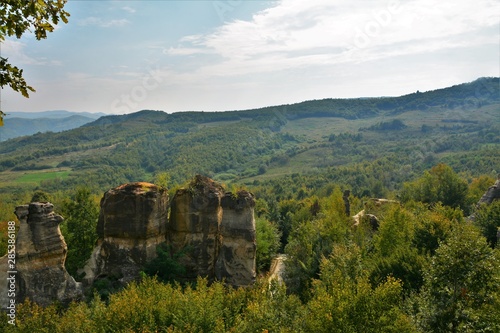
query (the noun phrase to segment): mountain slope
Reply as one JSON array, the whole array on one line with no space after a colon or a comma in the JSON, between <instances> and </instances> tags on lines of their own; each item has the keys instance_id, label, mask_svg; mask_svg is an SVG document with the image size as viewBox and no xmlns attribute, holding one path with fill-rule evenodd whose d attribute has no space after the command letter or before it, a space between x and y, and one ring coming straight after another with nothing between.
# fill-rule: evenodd
<instances>
[{"instance_id":1,"label":"mountain slope","mask_svg":"<svg viewBox=\"0 0 500 333\"><path fill-rule=\"evenodd\" d=\"M500 152L500 99L498 78L483 78L470 83L424 93L419 92L405 96L361 99L329 99L250 110L223 112L184 112L171 114L147 110L120 116L106 116L75 129L59 133L47 133L9 140L0 144L0 191L9 191L42 185L45 189L64 188L82 184L106 188L128 181L152 180L155 174L166 171L171 174L174 182L182 182L198 172L228 182L250 183L273 179L296 173L322 175L316 177L347 183L357 191L375 191L378 182L389 188L409 179L418 172L439 162L447 162L459 171L475 174L499 170L497 158ZM362 174L371 168L374 179L367 180Z\"/></svg>"}]
</instances>

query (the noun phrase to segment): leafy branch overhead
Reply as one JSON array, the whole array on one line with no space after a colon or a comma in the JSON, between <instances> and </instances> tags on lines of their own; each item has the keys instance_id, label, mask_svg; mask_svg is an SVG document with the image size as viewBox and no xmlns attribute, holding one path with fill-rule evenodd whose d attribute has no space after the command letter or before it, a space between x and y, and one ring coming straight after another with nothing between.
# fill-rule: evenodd
<instances>
[{"instance_id":1,"label":"leafy branch overhead","mask_svg":"<svg viewBox=\"0 0 500 333\"><path fill-rule=\"evenodd\" d=\"M26 33L33 33L38 41L47 38L47 33L54 31L56 25L61 21L67 24L70 14L63 9L68 0L31 0L27 1L11 0L5 0L0 3L0 43L5 41L6 36L20 38ZM35 92L34 88L28 85L23 76L23 70L9 63L8 58L0 57L0 87L9 86L15 91L20 93L25 97L29 98L29 92ZM4 113L0 111L0 126L3 125L3 119Z\"/></svg>"}]
</instances>

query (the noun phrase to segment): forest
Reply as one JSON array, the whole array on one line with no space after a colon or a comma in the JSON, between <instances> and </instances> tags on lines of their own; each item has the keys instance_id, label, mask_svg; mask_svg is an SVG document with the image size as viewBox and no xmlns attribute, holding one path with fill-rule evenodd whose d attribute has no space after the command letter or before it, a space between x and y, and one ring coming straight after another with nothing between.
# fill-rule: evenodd
<instances>
[{"instance_id":1,"label":"forest","mask_svg":"<svg viewBox=\"0 0 500 333\"><path fill-rule=\"evenodd\" d=\"M130 181L149 181L168 188L171 195L196 174L203 174L223 183L228 190L245 188L256 196L257 257L258 281L253 287L234 289L221 282L208 283L202 276L194 284L182 284L174 279L178 264L159 249L159 259L144 271L142 281L118 290L107 284L96 285L83 301L67 305L57 304L44 308L28 301L18 306L15 328L0 320L0 331L31 332L500 332L500 257L497 234L500 223L500 200L477 206L477 202L498 177L500 149L499 78L483 78L473 82L444 89L392 98L314 101L247 111L166 113L148 110L121 116L107 116L85 126L60 133L42 133L1 142L0 153L0 254L6 252L7 222L14 219L14 206L37 200L53 202L56 211L66 219L60 227L68 245L67 270L78 280L77 271L85 263L95 242L100 199L105 190ZM269 281L270 260L283 255L286 273L282 281ZM364 210L365 215L355 222L352 216ZM380 205L374 198L391 199ZM376 225L369 216L376 216Z\"/></svg>"}]
</instances>

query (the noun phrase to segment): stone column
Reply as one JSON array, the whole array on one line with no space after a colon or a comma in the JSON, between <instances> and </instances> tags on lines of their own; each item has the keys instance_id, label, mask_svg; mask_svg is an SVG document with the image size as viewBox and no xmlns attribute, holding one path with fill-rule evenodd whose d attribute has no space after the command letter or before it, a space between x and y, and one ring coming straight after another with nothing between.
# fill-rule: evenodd
<instances>
[{"instance_id":1,"label":"stone column","mask_svg":"<svg viewBox=\"0 0 500 333\"><path fill-rule=\"evenodd\" d=\"M253 195L246 191L240 191L236 194L226 193L221 202L223 212L220 230L221 246L219 256L217 263L217 279L224 279L229 284L237 287L250 285L254 283L256 278L256 231L254 215L254 209L255 203Z\"/></svg>"}]
</instances>

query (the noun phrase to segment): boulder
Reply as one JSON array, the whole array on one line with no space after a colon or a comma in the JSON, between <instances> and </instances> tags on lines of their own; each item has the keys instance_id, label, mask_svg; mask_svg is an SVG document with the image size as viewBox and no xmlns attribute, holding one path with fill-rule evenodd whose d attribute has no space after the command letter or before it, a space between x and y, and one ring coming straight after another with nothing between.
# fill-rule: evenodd
<instances>
[{"instance_id":1,"label":"boulder","mask_svg":"<svg viewBox=\"0 0 500 333\"><path fill-rule=\"evenodd\" d=\"M222 219L220 227L220 237L221 241L219 257L217 263L217 279L223 279L229 284L233 286L246 286L254 283L256 278L255 262L256 256L256 228L254 216L254 211L255 201L253 195L249 192L243 190L235 194L229 192L225 194L221 201L222 211Z\"/></svg>"},{"instance_id":2,"label":"boulder","mask_svg":"<svg viewBox=\"0 0 500 333\"><path fill-rule=\"evenodd\" d=\"M137 182L119 186L106 192L101 200L101 209L97 227L98 239L96 247L83 270L85 283L90 284L101 278L108 278L123 285L135 280L139 279L141 271L146 263L156 257L156 248L159 244L164 243L168 217L168 194L166 190L149 183Z\"/></svg>"},{"instance_id":3,"label":"boulder","mask_svg":"<svg viewBox=\"0 0 500 333\"><path fill-rule=\"evenodd\" d=\"M46 203L34 202L27 205L17 207L15 213L20 223L16 239L16 259L15 263L16 279L16 301L20 302L29 299L43 306L48 305L56 301L66 304L73 300L81 298L82 294L81 284L76 282L68 273L64 267L67 251L67 247L58 225L64 220L61 216L54 213L52 203ZM2 275L7 272L2 268ZM2 292L2 298L7 294ZM1 276L2 283L5 277Z\"/></svg>"}]
</instances>

